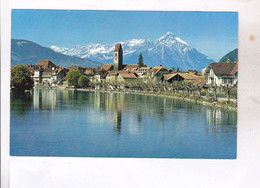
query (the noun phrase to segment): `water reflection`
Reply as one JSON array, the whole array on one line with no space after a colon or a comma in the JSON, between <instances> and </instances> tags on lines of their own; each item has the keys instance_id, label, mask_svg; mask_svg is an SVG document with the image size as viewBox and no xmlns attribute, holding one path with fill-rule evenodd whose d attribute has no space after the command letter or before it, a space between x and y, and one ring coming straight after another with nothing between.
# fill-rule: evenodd
<instances>
[{"instance_id":1,"label":"water reflection","mask_svg":"<svg viewBox=\"0 0 260 188\"><path fill-rule=\"evenodd\" d=\"M56 90L42 89L43 90L36 89L38 90L34 90L33 95L33 103L34 109L47 110L51 110L56 108L57 92Z\"/></svg>"},{"instance_id":2,"label":"water reflection","mask_svg":"<svg viewBox=\"0 0 260 188\"><path fill-rule=\"evenodd\" d=\"M235 112L199 105L189 102L162 97L120 93L98 92L84 92L69 90L63 90L35 89L32 93L25 96L12 96L11 105L11 110L18 114L25 113L30 109L39 110L59 110L68 108L74 110L85 109L90 107L94 109L98 112L107 112L105 113L98 113L97 118L107 119L101 115L111 118L113 125L113 129L116 135L119 135L124 127L123 121L125 120L128 124L128 129L135 134L137 134L142 124L147 124L148 119L151 119L164 127L163 123L166 119L170 119L176 117L172 122L180 131L185 124L191 123L189 118L192 117L188 114L200 113L205 122L208 126L207 128L209 133L213 134L217 132L219 127L225 127L229 125L234 125L232 129L227 129L227 131L236 131L236 126L237 114Z\"/></svg>"},{"instance_id":3,"label":"water reflection","mask_svg":"<svg viewBox=\"0 0 260 188\"><path fill-rule=\"evenodd\" d=\"M14 92L12 94L11 92L11 96L10 107L12 112L13 110L16 114L21 115L26 114L28 110L30 110L31 109L33 97L31 93L27 93L21 94L23 95Z\"/></svg>"},{"instance_id":4,"label":"water reflection","mask_svg":"<svg viewBox=\"0 0 260 188\"><path fill-rule=\"evenodd\" d=\"M206 123L208 126L208 131L210 134L214 134L221 129L222 132L224 128L230 125L234 125L233 126L231 129L225 130L228 131L232 130L230 131L236 132L237 113L235 112L224 110L216 108L208 108L210 107L206 108Z\"/></svg>"},{"instance_id":5,"label":"water reflection","mask_svg":"<svg viewBox=\"0 0 260 188\"><path fill-rule=\"evenodd\" d=\"M196 104L189 102L163 97L133 94L101 92L87 92L68 90L59 90L35 89L33 92L23 96L17 96L11 95L11 112L10 147L11 155L34 156L69 156L73 157L77 156L86 157L147 157L206 158L236 158L236 112L229 111Z\"/></svg>"},{"instance_id":6,"label":"water reflection","mask_svg":"<svg viewBox=\"0 0 260 188\"><path fill-rule=\"evenodd\" d=\"M121 130L122 122L122 112L120 110L117 110L113 111L113 122L114 130L116 134L120 134Z\"/></svg>"}]
</instances>

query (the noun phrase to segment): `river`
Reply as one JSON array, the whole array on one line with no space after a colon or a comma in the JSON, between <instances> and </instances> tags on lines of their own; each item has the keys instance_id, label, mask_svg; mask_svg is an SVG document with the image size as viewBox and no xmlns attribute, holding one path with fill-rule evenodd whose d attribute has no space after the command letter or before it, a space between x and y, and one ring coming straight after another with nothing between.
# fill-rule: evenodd
<instances>
[{"instance_id":1,"label":"river","mask_svg":"<svg viewBox=\"0 0 260 188\"><path fill-rule=\"evenodd\" d=\"M11 96L10 143L10 154L13 156L47 156L70 157L101 157L156 158L184 158L217 159L235 159L237 148L237 112L210 107L176 99L145 95L105 92L77 91L53 89L34 89L32 92L22 96L13 94Z\"/></svg>"}]
</instances>

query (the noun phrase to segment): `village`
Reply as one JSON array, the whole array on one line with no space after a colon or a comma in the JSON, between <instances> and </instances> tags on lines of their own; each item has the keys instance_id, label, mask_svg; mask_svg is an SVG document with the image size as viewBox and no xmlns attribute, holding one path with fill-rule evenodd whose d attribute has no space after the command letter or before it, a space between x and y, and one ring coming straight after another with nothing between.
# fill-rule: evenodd
<instances>
[{"instance_id":1,"label":"village","mask_svg":"<svg viewBox=\"0 0 260 188\"><path fill-rule=\"evenodd\" d=\"M77 66L73 66L65 68L56 65L49 60L43 60L33 65L27 65L27 67L31 73L35 88L44 87L52 88L59 87L68 88L75 87L88 88L96 90L133 91L143 91L155 93L173 93L183 98L187 98L191 97L197 100L203 98L203 96L210 102L214 102L218 101L218 98L228 102L232 101L236 103L237 78L238 72L238 65L236 62L232 63L227 62L223 63L212 63L206 67L200 72L196 70L190 70L186 72L172 69L168 69L161 65L153 67L150 67L143 63L143 58L141 53L138 60L138 64L123 64L123 51L121 43L117 43L114 50L114 60L113 64L104 64L97 68L86 68ZM68 79L68 75L73 71L78 73L87 77L86 83L81 86L78 83L77 79L75 84Z\"/></svg>"},{"instance_id":2,"label":"village","mask_svg":"<svg viewBox=\"0 0 260 188\"><path fill-rule=\"evenodd\" d=\"M238 42L239 16L238 12L190 11L109 10L61 9L14 9L9 14L11 36L6 37L4 65L3 76L8 78L3 91L7 94L7 108L4 115L7 126L4 133L8 146L7 157L16 158L24 158L28 157L45 159L80 159L77 169L88 168L89 164L81 166L82 161L93 159L109 160L120 159L132 160L131 167L138 160L218 160L234 160L238 159L238 117L241 110L241 98L245 99L249 89L242 86L244 82L237 77L244 60L241 56L241 50ZM92 186L97 184L100 173L98 168L107 164L101 165L97 168ZM156 172L152 176L156 178L160 170L152 169L141 173ZM31 166L29 160L21 165L24 170ZM163 185L159 180L158 184L149 181L146 186ZM66 163L52 163L52 167L62 166ZM78 175L81 177L94 174L91 172ZM56 172L48 168L46 172L51 172L50 177ZM127 173L128 178L132 179L132 173ZM25 182L25 187L30 184L30 180ZM176 171L178 177L181 168ZM139 179L142 186L142 174ZM41 166L46 166L44 160ZM11 166L16 166L20 164L16 163ZM19 176L24 172L19 171ZM74 186L74 181L69 185ZM54 185L58 185L54 179Z\"/></svg>"}]
</instances>

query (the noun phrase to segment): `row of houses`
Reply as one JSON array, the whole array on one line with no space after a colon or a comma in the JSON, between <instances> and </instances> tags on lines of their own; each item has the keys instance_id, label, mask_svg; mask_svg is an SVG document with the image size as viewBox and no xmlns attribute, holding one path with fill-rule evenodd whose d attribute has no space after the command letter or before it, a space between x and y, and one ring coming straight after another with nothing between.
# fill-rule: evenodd
<instances>
[{"instance_id":1,"label":"row of houses","mask_svg":"<svg viewBox=\"0 0 260 188\"><path fill-rule=\"evenodd\" d=\"M176 73L168 74L164 75L163 79L162 80L167 83L171 83L175 81L182 81L184 80L193 84L203 86L201 85L205 85L228 86L226 85L232 86L238 83L238 64L236 63L212 63L203 69L201 74L197 74L193 72L185 73Z\"/></svg>"},{"instance_id":2,"label":"row of houses","mask_svg":"<svg viewBox=\"0 0 260 188\"><path fill-rule=\"evenodd\" d=\"M76 69L85 74L89 78L91 82L110 82L108 83L117 82L117 83L124 82L134 82L138 81L158 83L159 82L168 83L172 83L175 81L184 81L192 83L196 85L202 86L207 84L222 85L233 85L237 83L237 63L212 63L204 69L203 68L202 73L198 73L197 71L193 70L186 72L173 72L172 70L168 69L161 65L152 68L142 63L137 64L125 65L123 63L123 52L121 44L117 43L115 47L114 54L114 64L104 64L97 68L87 68L75 66L64 68L56 65L49 60L43 60L33 65L28 66L32 73L34 81L35 86L42 84L45 85L67 85L67 80L66 75L68 71L72 69Z\"/></svg>"},{"instance_id":3,"label":"row of houses","mask_svg":"<svg viewBox=\"0 0 260 188\"><path fill-rule=\"evenodd\" d=\"M125 65L122 70L114 70L114 65L110 64L106 64L101 66L97 68L87 68L79 67L75 66L66 68L60 67L56 65L49 60L43 60L33 65L29 65L27 66L31 72L33 77L34 83L35 86L40 85L66 85L66 79L67 81L66 75L69 70L73 69L77 69L89 78L91 82L134 82L138 80L150 80L153 82L157 82L162 81L163 75L170 73L172 71L162 66L154 67L155 68L144 66L146 67L139 67L139 65Z\"/></svg>"}]
</instances>

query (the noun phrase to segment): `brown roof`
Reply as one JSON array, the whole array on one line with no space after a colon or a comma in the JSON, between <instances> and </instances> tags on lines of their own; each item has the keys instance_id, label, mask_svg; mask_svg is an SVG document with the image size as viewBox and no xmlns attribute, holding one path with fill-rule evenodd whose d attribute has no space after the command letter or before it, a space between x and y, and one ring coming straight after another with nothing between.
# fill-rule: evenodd
<instances>
[{"instance_id":1,"label":"brown roof","mask_svg":"<svg viewBox=\"0 0 260 188\"><path fill-rule=\"evenodd\" d=\"M202 77L192 80L185 80L193 84L201 87L207 84L208 80L207 78Z\"/></svg>"},{"instance_id":2,"label":"brown roof","mask_svg":"<svg viewBox=\"0 0 260 188\"><path fill-rule=\"evenodd\" d=\"M198 86L204 86L207 82L208 81L207 78L206 78L192 74L193 73L175 73L173 74L164 74L163 76L165 81L167 81L176 76L177 75L178 75L184 78L186 82L188 82Z\"/></svg>"},{"instance_id":3,"label":"brown roof","mask_svg":"<svg viewBox=\"0 0 260 188\"><path fill-rule=\"evenodd\" d=\"M167 70L164 66L156 66L152 69L166 69Z\"/></svg>"},{"instance_id":4,"label":"brown roof","mask_svg":"<svg viewBox=\"0 0 260 188\"><path fill-rule=\"evenodd\" d=\"M114 76L119 74L118 71L108 71L108 75L110 76Z\"/></svg>"},{"instance_id":5,"label":"brown roof","mask_svg":"<svg viewBox=\"0 0 260 188\"><path fill-rule=\"evenodd\" d=\"M62 68L57 69L55 72L57 72L57 74L60 72L64 71L68 71L68 69L62 67Z\"/></svg>"},{"instance_id":6,"label":"brown roof","mask_svg":"<svg viewBox=\"0 0 260 188\"><path fill-rule=\"evenodd\" d=\"M210 66L212 69L214 73L214 74L219 75L233 75L238 72L238 64L236 63L211 63Z\"/></svg>"},{"instance_id":7,"label":"brown roof","mask_svg":"<svg viewBox=\"0 0 260 188\"><path fill-rule=\"evenodd\" d=\"M136 69L140 66L137 64L129 64L131 65L127 65L123 68L126 69Z\"/></svg>"},{"instance_id":8,"label":"brown roof","mask_svg":"<svg viewBox=\"0 0 260 188\"><path fill-rule=\"evenodd\" d=\"M118 52L121 48L122 51L122 48L121 43L117 43L115 46L114 52Z\"/></svg>"},{"instance_id":9,"label":"brown roof","mask_svg":"<svg viewBox=\"0 0 260 188\"><path fill-rule=\"evenodd\" d=\"M120 73L121 76L125 79L137 78L135 77L137 76L133 73Z\"/></svg>"},{"instance_id":10,"label":"brown roof","mask_svg":"<svg viewBox=\"0 0 260 188\"><path fill-rule=\"evenodd\" d=\"M192 73L177 73L184 78L186 80L193 80L198 79L201 77Z\"/></svg>"},{"instance_id":11,"label":"brown roof","mask_svg":"<svg viewBox=\"0 0 260 188\"><path fill-rule=\"evenodd\" d=\"M106 71L112 70L113 66L112 64L103 64L105 65L101 65L98 69L102 69Z\"/></svg>"},{"instance_id":12,"label":"brown roof","mask_svg":"<svg viewBox=\"0 0 260 188\"><path fill-rule=\"evenodd\" d=\"M168 70L163 66L157 66L153 68L154 74L157 74L159 71L164 70Z\"/></svg>"},{"instance_id":13,"label":"brown roof","mask_svg":"<svg viewBox=\"0 0 260 188\"><path fill-rule=\"evenodd\" d=\"M44 69L39 66L40 67L35 66L34 69L34 70L43 71Z\"/></svg>"},{"instance_id":14,"label":"brown roof","mask_svg":"<svg viewBox=\"0 0 260 188\"><path fill-rule=\"evenodd\" d=\"M167 75L163 75L164 79L164 80L168 81L169 80L178 74L165 74Z\"/></svg>"},{"instance_id":15,"label":"brown roof","mask_svg":"<svg viewBox=\"0 0 260 188\"><path fill-rule=\"evenodd\" d=\"M39 62L35 65L43 68L45 68L43 69L54 67L58 67L56 65L49 60L43 60Z\"/></svg>"},{"instance_id":16,"label":"brown roof","mask_svg":"<svg viewBox=\"0 0 260 188\"><path fill-rule=\"evenodd\" d=\"M86 70L85 70L84 74L86 75L90 75L88 76L94 75L94 71L92 69L88 69Z\"/></svg>"},{"instance_id":17,"label":"brown roof","mask_svg":"<svg viewBox=\"0 0 260 188\"><path fill-rule=\"evenodd\" d=\"M151 67L142 67L139 69L145 69L143 70L150 69L151 69Z\"/></svg>"}]
</instances>

